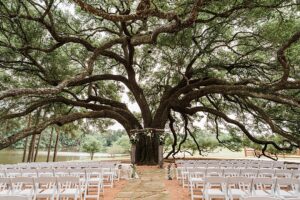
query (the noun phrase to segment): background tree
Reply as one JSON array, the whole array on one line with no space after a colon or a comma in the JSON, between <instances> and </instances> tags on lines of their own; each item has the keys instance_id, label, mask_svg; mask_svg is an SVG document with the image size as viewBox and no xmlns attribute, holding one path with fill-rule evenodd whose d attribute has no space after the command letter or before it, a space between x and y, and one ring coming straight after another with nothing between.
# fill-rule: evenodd
<instances>
[{"instance_id":1,"label":"background tree","mask_svg":"<svg viewBox=\"0 0 300 200\"><path fill-rule=\"evenodd\" d=\"M91 135L87 135L84 142L83 142L82 146L82 150L86 152L90 153L91 159L92 161L94 157L94 155L96 152L100 152L103 148L103 144L95 137Z\"/></svg>"},{"instance_id":2,"label":"background tree","mask_svg":"<svg viewBox=\"0 0 300 200\"><path fill-rule=\"evenodd\" d=\"M37 2L32 0L18 1L0 1L0 69L0 126L1 130L0 149L5 148L27 137L42 133L44 129L54 124L60 126L85 119L111 119L122 125L128 136L132 134L131 130L149 128L162 129L169 127L172 132L173 142L170 155L176 154L179 143L184 143L193 126L193 121L200 121L203 116L207 119L205 126L217 136L222 129L233 130L236 137L246 137L262 147L262 156L268 147L272 146L279 150L289 150L300 147L299 118L300 101L299 52L299 4L295 0L249 1L238 0L218 1L190 0L174 1L147 0L133 1L114 0L97 2L80 0L45 0ZM152 139L142 136L137 143L137 162L141 164L156 164L157 158L158 136ZM26 115L47 110L47 116L37 124L26 128ZM183 121L184 135L181 141L178 140L175 125ZM140 112L133 111L123 99L124 95L139 106ZM277 135L284 138L284 144L273 141L270 135ZM201 146L193 140L200 151ZM12 127L7 129L1 127Z\"/></svg>"}]
</instances>

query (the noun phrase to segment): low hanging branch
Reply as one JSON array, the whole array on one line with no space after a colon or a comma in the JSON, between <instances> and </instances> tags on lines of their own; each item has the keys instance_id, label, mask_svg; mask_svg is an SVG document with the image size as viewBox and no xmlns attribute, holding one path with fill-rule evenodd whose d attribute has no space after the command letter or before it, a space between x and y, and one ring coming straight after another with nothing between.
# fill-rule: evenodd
<instances>
[{"instance_id":1,"label":"low hanging branch","mask_svg":"<svg viewBox=\"0 0 300 200\"><path fill-rule=\"evenodd\" d=\"M168 116L169 120L169 126L173 136L172 150L169 152L165 158L168 159L170 155L172 155L174 159L174 154L176 149L177 143L177 136L174 126L175 120L171 113L171 111L170 111Z\"/></svg>"}]
</instances>

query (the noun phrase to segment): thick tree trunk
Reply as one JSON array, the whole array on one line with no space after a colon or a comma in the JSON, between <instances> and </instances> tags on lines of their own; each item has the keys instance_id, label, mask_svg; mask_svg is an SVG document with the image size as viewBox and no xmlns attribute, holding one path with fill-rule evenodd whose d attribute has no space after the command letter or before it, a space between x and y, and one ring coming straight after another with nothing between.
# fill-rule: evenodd
<instances>
[{"instance_id":1,"label":"thick tree trunk","mask_svg":"<svg viewBox=\"0 0 300 200\"><path fill-rule=\"evenodd\" d=\"M141 165L157 165L159 164L158 157L159 139L159 135L155 133L150 136L148 136L142 133L139 133L138 136L138 140L136 143L136 151L135 160L136 164Z\"/></svg>"},{"instance_id":2,"label":"thick tree trunk","mask_svg":"<svg viewBox=\"0 0 300 200\"><path fill-rule=\"evenodd\" d=\"M47 157L47 161L45 162L49 162L51 149L53 135L54 129L52 126L51 132L50 139L48 147Z\"/></svg>"}]
</instances>

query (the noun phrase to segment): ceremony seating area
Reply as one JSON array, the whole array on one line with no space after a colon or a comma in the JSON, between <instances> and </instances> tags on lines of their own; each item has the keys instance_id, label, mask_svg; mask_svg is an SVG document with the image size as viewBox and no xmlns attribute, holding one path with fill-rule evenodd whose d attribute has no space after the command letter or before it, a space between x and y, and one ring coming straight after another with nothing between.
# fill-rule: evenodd
<instances>
[{"instance_id":1,"label":"ceremony seating area","mask_svg":"<svg viewBox=\"0 0 300 200\"><path fill-rule=\"evenodd\" d=\"M117 161L118 162L72 162L50 163L23 163L12 165L0 165L0 200L7 200L12 199L16 200L31 199L35 200L38 199L48 199L52 200L57 199L70 198L75 200L80 199L99 199L100 195L104 195L104 187L114 187L114 181L120 180L121 174L121 163ZM127 170L131 170L128 167Z\"/></svg>"},{"instance_id":2,"label":"ceremony seating area","mask_svg":"<svg viewBox=\"0 0 300 200\"><path fill-rule=\"evenodd\" d=\"M300 200L300 164L288 164L283 162L275 161L242 160L241 160L176 160L176 177L182 187L188 188L192 200L197 199L203 199L208 200L217 199L234 200L232 199L247 200Z\"/></svg>"}]
</instances>

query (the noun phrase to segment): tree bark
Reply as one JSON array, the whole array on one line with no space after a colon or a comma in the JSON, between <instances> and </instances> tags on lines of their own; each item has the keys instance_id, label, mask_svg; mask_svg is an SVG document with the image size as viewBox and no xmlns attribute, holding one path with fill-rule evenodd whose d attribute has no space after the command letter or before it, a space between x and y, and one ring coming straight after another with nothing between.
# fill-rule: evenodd
<instances>
[{"instance_id":1,"label":"tree bark","mask_svg":"<svg viewBox=\"0 0 300 200\"><path fill-rule=\"evenodd\" d=\"M33 155L34 149L34 147L36 135L35 133L34 135L32 135L30 143L28 155L27 160L27 162L32 162Z\"/></svg>"},{"instance_id":2,"label":"tree bark","mask_svg":"<svg viewBox=\"0 0 300 200\"><path fill-rule=\"evenodd\" d=\"M26 137L24 145L24 149L22 161L23 162L27 161L26 160L27 147L28 143L28 137Z\"/></svg>"},{"instance_id":3,"label":"tree bark","mask_svg":"<svg viewBox=\"0 0 300 200\"><path fill-rule=\"evenodd\" d=\"M26 160L27 149L28 143L28 138L27 136L24 144L24 149L22 161L23 162L27 161ZM29 114L28 119L28 123L27 127L29 128L31 125L31 114Z\"/></svg>"},{"instance_id":4,"label":"tree bark","mask_svg":"<svg viewBox=\"0 0 300 200\"><path fill-rule=\"evenodd\" d=\"M50 137L49 145L48 146L47 161L45 162L49 162L51 149L53 135L54 129L52 126Z\"/></svg>"},{"instance_id":5,"label":"tree bark","mask_svg":"<svg viewBox=\"0 0 300 200\"><path fill-rule=\"evenodd\" d=\"M60 132L58 128L56 128L56 133L57 131L55 146L53 158L53 162L57 161L56 160L58 148L58 144Z\"/></svg>"},{"instance_id":6,"label":"tree bark","mask_svg":"<svg viewBox=\"0 0 300 200\"><path fill-rule=\"evenodd\" d=\"M38 154L40 142L42 136L41 133L39 135L38 142L36 146L36 148L34 158L34 162L36 162Z\"/></svg>"},{"instance_id":7,"label":"tree bark","mask_svg":"<svg viewBox=\"0 0 300 200\"><path fill-rule=\"evenodd\" d=\"M148 136L142 133L139 133L138 136L138 140L136 144L136 152L135 156L136 158L135 160L137 165L158 165L158 157L159 139L159 135L156 133L154 133L150 136Z\"/></svg>"}]
</instances>

